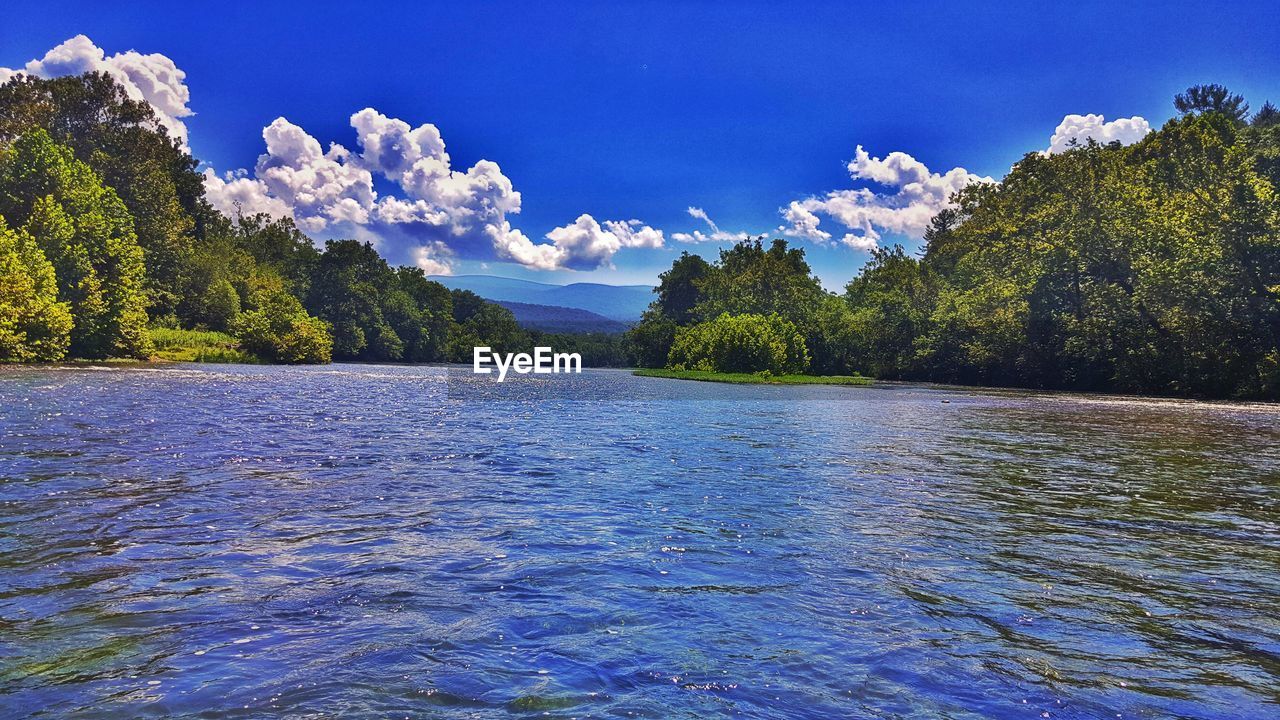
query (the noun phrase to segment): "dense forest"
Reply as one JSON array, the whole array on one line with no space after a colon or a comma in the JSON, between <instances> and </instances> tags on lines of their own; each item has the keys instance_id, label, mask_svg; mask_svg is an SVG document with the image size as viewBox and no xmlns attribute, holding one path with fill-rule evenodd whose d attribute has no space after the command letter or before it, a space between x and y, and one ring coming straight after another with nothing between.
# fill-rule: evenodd
<instances>
[{"instance_id":1,"label":"dense forest","mask_svg":"<svg viewBox=\"0 0 1280 720\"><path fill-rule=\"evenodd\" d=\"M153 351L152 338L170 331L195 330L224 332L239 346L231 358L288 363L318 363L336 359L420 362L470 361L472 345L485 344L507 353L550 341L600 364L625 363L619 339L594 336L550 337L520 329L509 311L466 291L451 291L414 268L389 266L370 245L350 240L330 241L320 250L288 220L257 216L226 217L206 203L198 163L166 132L147 103L133 100L106 74L51 79L17 76L0 87L0 361L51 361L66 358L147 358Z\"/></svg>"},{"instance_id":2,"label":"dense forest","mask_svg":"<svg viewBox=\"0 0 1280 720\"><path fill-rule=\"evenodd\" d=\"M835 374L859 371L881 378L989 385L1192 396L1280 399L1280 111L1268 103L1252 115L1245 100L1220 86L1195 86L1174 99L1178 116L1134 145L1084 143L1058 154L1028 153L1001 182L972 184L953 198L955 207L934 217L918 258L897 247L879 250L841 295L823 292L799 253L778 239L768 250L757 240L723 251L715 264L685 254L662 276L657 299L630 335L636 364L729 372L754 371Z\"/></svg>"}]
</instances>

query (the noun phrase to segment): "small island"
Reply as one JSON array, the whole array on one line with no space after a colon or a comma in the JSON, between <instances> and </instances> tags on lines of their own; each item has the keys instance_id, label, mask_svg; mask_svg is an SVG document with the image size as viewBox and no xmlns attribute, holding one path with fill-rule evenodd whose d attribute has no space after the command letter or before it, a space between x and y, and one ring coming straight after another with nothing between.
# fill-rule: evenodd
<instances>
[{"instance_id":1,"label":"small island","mask_svg":"<svg viewBox=\"0 0 1280 720\"><path fill-rule=\"evenodd\" d=\"M632 371L635 376L698 381L743 384L815 385L869 386L875 382L872 378L860 376L819 376L803 374L790 374L776 375L760 373L737 373L696 370L680 370L660 368L643 368Z\"/></svg>"}]
</instances>

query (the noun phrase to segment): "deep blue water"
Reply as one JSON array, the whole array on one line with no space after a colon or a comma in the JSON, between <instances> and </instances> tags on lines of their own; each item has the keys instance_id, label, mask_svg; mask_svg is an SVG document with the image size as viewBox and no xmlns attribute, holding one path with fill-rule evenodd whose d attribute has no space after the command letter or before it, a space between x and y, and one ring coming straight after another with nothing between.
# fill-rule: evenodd
<instances>
[{"instance_id":1,"label":"deep blue water","mask_svg":"<svg viewBox=\"0 0 1280 720\"><path fill-rule=\"evenodd\" d=\"M638 378L616 370L495 382L462 369L340 365L308 368L173 365L130 369L0 369L0 717L267 717L1260 718L1280 715L1280 411L1273 407L882 386L874 388L736 386Z\"/></svg>"}]
</instances>

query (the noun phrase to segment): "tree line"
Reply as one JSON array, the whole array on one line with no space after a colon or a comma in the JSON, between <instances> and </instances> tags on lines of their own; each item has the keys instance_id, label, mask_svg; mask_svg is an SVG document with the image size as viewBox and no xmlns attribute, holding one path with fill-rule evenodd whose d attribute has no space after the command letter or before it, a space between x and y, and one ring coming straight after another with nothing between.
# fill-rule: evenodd
<instances>
[{"instance_id":1,"label":"tree line","mask_svg":"<svg viewBox=\"0 0 1280 720\"><path fill-rule=\"evenodd\" d=\"M1268 103L1252 115L1244 99L1217 85L1196 86L1174 98L1179 115L1132 146L1086 141L1058 154L1028 153L1000 183L967 186L930 224L921 253L911 256L900 246L879 250L840 295L824 292L799 252L778 239L766 250L758 239L721 252L714 264L685 254L661 277L657 298L630 336L634 363L649 367L832 374L858 371L883 378L971 384L1190 396L1280 399L1280 111Z\"/></svg>"},{"instance_id":2,"label":"tree line","mask_svg":"<svg viewBox=\"0 0 1280 720\"><path fill-rule=\"evenodd\" d=\"M274 363L319 363L332 359L418 362L469 361L472 345L488 345L504 352L523 351L550 340L611 365L622 358L620 341L595 337L550 337L521 329L510 312L467 291L451 291L412 267L392 267L369 245L350 240L330 241L320 250L290 220L254 215L227 218L206 201L197 161L169 136L147 103L131 99L106 73L51 79L17 76L0 87L0 361L51 361L66 358L145 358L150 354L149 327L205 329L231 333L243 349Z\"/></svg>"}]
</instances>

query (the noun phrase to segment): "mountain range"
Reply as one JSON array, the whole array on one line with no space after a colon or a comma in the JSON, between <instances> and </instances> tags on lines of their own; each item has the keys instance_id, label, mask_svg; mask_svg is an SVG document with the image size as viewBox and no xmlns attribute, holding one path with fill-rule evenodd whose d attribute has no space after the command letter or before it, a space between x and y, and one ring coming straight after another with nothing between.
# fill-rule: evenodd
<instances>
[{"instance_id":1,"label":"mountain range","mask_svg":"<svg viewBox=\"0 0 1280 720\"><path fill-rule=\"evenodd\" d=\"M510 310L513 314L518 324L524 328L556 333L596 333L615 334L624 332L630 327L628 323L608 318L583 309L558 306L552 306L497 300L496 303Z\"/></svg>"},{"instance_id":2,"label":"mountain range","mask_svg":"<svg viewBox=\"0 0 1280 720\"><path fill-rule=\"evenodd\" d=\"M642 285L619 286L593 283L576 283L561 285L494 276L476 275L459 275L455 276L433 276L429 278L453 289L469 290L486 299L502 303L517 303L583 310L613 321L630 324L638 321L643 311L654 298L653 287ZM517 320L523 314L517 311ZM579 320L591 320L582 316Z\"/></svg>"}]
</instances>

